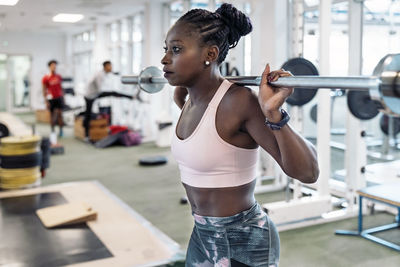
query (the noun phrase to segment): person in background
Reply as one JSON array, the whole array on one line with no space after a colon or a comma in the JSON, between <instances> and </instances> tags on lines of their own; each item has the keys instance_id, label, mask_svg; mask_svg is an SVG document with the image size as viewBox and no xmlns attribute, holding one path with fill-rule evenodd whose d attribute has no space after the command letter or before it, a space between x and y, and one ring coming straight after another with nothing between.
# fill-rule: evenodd
<instances>
[{"instance_id":1,"label":"person in background","mask_svg":"<svg viewBox=\"0 0 400 267\"><path fill-rule=\"evenodd\" d=\"M49 73L45 75L42 79L43 95L45 100L46 106L50 111L51 115L50 124L51 122L51 132L54 133L56 124L60 125L59 126L59 136L62 137L63 135L63 126L64 124L62 115L62 111L64 103L63 96L63 90L61 85L62 81L62 77L56 73L56 69L58 62L55 60L50 60L48 63L48 67L50 71Z\"/></svg>"},{"instance_id":2,"label":"person in background","mask_svg":"<svg viewBox=\"0 0 400 267\"><path fill-rule=\"evenodd\" d=\"M116 75L112 71L112 63L109 61L105 61L101 64L103 65L103 69L94 76L88 84L86 93L84 97L86 105L85 117L84 118L83 125L85 129L85 137L86 141L89 141L89 132L90 126L89 128L91 118L92 108L94 102L96 98L110 96L117 94L114 92L115 88Z\"/></svg>"}]
</instances>

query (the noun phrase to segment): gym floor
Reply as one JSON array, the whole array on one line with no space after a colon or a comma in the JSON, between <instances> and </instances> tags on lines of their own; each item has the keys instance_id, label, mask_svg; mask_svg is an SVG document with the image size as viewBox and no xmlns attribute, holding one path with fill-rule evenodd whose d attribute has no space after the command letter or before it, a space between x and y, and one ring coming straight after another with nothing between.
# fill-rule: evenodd
<instances>
[{"instance_id":1,"label":"gym floor","mask_svg":"<svg viewBox=\"0 0 400 267\"><path fill-rule=\"evenodd\" d=\"M193 224L189 205L180 205L180 198L185 194L180 182L177 164L172 157L169 148L158 148L152 143L147 143L131 148L115 146L104 149L99 149L73 138L72 128L65 128L65 137L59 141L65 146L65 155L51 156L51 165L46 177L43 181L43 185L88 180L97 180L163 232L181 245L184 250L188 243ZM281 267L294 266L298 267L305 266L361 266L365 267L378 265L389 267L400 266L400 253L383 246L361 238L341 236L337 236L333 233L338 229L356 229L357 217L336 222L281 232ZM372 215L365 216L365 227L376 226L393 222L395 216L382 212L376 212ZM139 158L152 155L165 155L168 159L168 164L156 167L143 167L138 165ZM285 199L285 191L255 195L260 204ZM400 239L400 231L396 229L377 235L384 238L397 243ZM332 150L332 162L343 162L343 151ZM37 129L40 134L45 135L49 132L49 125L37 124ZM27 123L31 123L35 120L33 114L25 114L20 117ZM332 169L342 168L333 164Z\"/></svg>"}]
</instances>

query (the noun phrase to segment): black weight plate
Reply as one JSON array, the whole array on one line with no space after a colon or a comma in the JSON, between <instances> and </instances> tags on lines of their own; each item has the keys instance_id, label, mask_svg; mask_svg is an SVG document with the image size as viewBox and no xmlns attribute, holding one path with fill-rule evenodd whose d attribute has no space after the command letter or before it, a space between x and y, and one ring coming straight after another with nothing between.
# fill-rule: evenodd
<instances>
[{"instance_id":1,"label":"black weight plate","mask_svg":"<svg viewBox=\"0 0 400 267\"><path fill-rule=\"evenodd\" d=\"M60 155L65 153L65 150L63 146L59 145L55 146L52 146L50 149L50 153L53 155Z\"/></svg>"},{"instance_id":2,"label":"black weight plate","mask_svg":"<svg viewBox=\"0 0 400 267\"><path fill-rule=\"evenodd\" d=\"M167 163L167 158L163 156L149 156L151 157L142 158L139 160L139 164L145 166L151 166L162 165Z\"/></svg>"},{"instance_id":3,"label":"black weight plate","mask_svg":"<svg viewBox=\"0 0 400 267\"><path fill-rule=\"evenodd\" d=\"M375 102L371 99L369 93L364 91L349 91L347 95L347 101L348 107L350 111L355 117L360 119L363 120L368 120L373 118L378 115L379 111L377 106Z\"/></svg>"},{"instance_id":4,"label":"black weight plate","mask_svg":"<svg viewBox=\"0 0 400 267\"><path fill-rule=\"evenodd\" d=\"M317 68L309 61L303 58L292 58L285 62L282 66L284 70L289 71L294 75L319 75ZM313 89L295 88L293 93L286 101L288 104L296 106L301 106L307 103L313 99L316 94L318 89Z\"/></svg>"},{"instance_id":5,"label":"black weight plate","mask_svg":"<svg viewBox=\"0 0 400 267\"><path fill-rule=\"evenodd\" d=\"M37 153L15 156L0 156L0 167L6 169L12 169L29 168L34 167L41 166L42 160L42 156L41 152L37 152Z\"/></svg>"},{"instance_id":6,"label":"black weight plate","mask_svg":"<svg viewBox=\"0 0 400 267\"><path fill-rule=\"evenodd\" d=\"M317 104L314 104L310 110L310 116L312 121L316 123L317 121Z\"/></svg>"},{"instance_id":7,"label":"black weight plate","mask_svg":"<svg viewBox=\"0 0 400 267\"><path fill-rule=\"evenodd\" d=\"M9 130L6 125L5 125L1 123L0 124L0 138L6 137L9 136Z\"/></svg>"},{"instance_id":8,"label":"black weight plate","mask_svg":"<svg viewBox=\"0 0 400 267\"><path fill-rule=\"evenodd\" d=\"M382 131L385 135L388 135L389 129L389 116L388 116L385 114L383 114L380 119L380 127ZM394 136L395 134L396 136L399 132L400 134L400 118L398 117L393 117L392 121L393 125Z\"/></svg>"}]
</instances>

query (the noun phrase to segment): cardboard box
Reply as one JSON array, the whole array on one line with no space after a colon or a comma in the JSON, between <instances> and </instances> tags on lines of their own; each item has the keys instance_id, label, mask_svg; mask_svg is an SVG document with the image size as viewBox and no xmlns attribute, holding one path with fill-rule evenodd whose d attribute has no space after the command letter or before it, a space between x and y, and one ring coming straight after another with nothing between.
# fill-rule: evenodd
<instances>
[{"instance_id":1,"label":"cardboard box","mask_svg":"<svg viewBox=\"0 0 400 267\"><path fill-rule=\"evenodd\" d=\"M35 111L36 115L36 121L39 122L46 123L50 123L50 117L51 119L50 111L46 109L44 110L37 110Z\"/></svg>"},{"instance_id":2,"label":"cardboard box","mask_svg":"<svg viewBox=\"0 0 400 267\"><path fill-rule=\"evenodd\" d=\"M108 123L107 119L96 119L90 121L89 138L92 141L98 141L108 136L109 130ZM74 128L74 136L79 139L84 139L85 137L85 130L83 126L83 117L80 116L75 119Z\"/></svg>"}]
</instances>

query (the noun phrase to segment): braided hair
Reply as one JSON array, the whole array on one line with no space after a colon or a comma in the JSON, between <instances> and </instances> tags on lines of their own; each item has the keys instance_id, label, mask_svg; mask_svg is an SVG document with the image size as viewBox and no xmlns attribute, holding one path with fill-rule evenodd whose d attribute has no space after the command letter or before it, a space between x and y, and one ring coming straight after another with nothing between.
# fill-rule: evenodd
<instances>
[{"instance_id":1,"label":"braided hair","mask_svg":"<svg viewBox=\"0 0 400 267\"><path fill-rule=\"evenodd\" d=\"M219 49L219 55L217 61L220 65L225 59L229 49L234 48L238 43L241 37L246 35L252 31L252 26L250 18L230 4L224 3L214 12L202 9L192 9L178 19L177 23L182 22L188 23L198 31L200 35L200 40L207 45L216 45Z\"/></svg>"}]
</instances>

